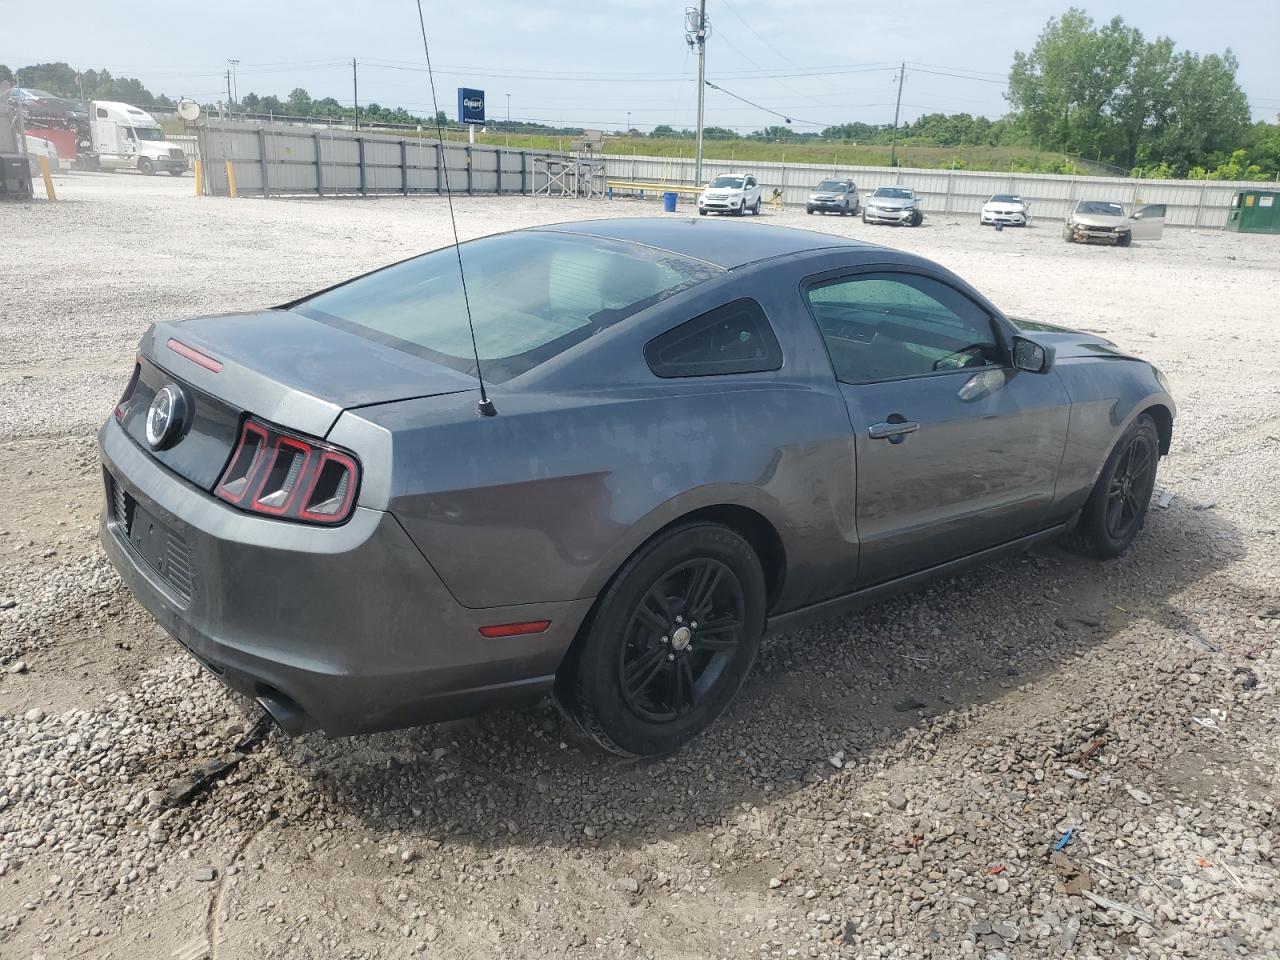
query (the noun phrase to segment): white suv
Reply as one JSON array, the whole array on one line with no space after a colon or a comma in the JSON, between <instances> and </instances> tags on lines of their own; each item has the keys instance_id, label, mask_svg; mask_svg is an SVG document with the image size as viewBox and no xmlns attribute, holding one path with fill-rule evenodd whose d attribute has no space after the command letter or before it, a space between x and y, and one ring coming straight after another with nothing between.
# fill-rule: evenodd
<instances>
[{"instance_id":1,"label":"white suv","mask_svg":"<svg viewBox=\"0 0 1280 960\"><path fill-rule=\"evenodd\" d=\"M711 211L741 215L749 211L758 216L761 205L761 190L756 176L747 174L717 176L705 187L698 199L699 214L704 216Z\"/></svg>"}]
</instances>

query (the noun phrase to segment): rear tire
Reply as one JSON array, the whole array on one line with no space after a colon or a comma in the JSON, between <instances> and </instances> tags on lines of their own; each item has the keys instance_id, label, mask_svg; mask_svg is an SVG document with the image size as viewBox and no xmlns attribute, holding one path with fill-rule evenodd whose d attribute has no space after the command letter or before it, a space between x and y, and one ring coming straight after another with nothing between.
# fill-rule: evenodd
<instances>
[{"instance_id":1,"label":"rear tire","mask_svg":"<svg viewBox=\"0 0 1280 960\"><path fill-rule=\"evenodd\" d=\"M736 532L719 524L702 522L680 525L654 539L628 560L602 595L581 640L563 666L557 679L557 695L569 716L602 747L621 756L658 756L674 752L712 723L737 693L754 660L765 625L765 584L761 565L752 547Z\"/></svg>"},{"instance_id":2,"label":"rear tire","mask_svg":"<svg viewBox=\"0 0 1280 960\"><path fill-rule=\"evenodd\" d=\"M761 209L761 202L758 197L752 208L752 214L755 216L759 216Z\"/></svg>"},{"instance_id":3,"label":"rear tire","mask_svg":"<svg viewBox=\"0 0 1280 960\"><path fill-rule=\"evenodd\" d=\"M185 171L175 169L171 169L169 172L172 176L177 177L181 177Z\"/></svg>"},{"instance_id":4,"label":"rear tire","mask_svg":"<svg viewBox=\"0 0 1280 960\"><path fill-rule=\"evenodd\" d=\"M1128 548L1144 525L1155 483L1159 456L1159 432L1151 415L1142 414L1126 430L1108 457L1074 529L1068 539L1069 545L1080 552L1102 559L1116 558Z\"/></svg>"}]
</instances>

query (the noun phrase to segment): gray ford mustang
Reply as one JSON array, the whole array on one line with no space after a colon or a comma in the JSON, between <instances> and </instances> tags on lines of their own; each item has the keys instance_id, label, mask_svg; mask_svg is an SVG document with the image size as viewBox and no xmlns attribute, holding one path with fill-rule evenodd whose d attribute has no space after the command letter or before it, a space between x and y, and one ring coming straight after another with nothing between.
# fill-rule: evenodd
<instances>
[{"instance_id":1,"label":"gray ford mustang","mask_svg":"<svg viewBox=\"0 0 1280 960\"><path fill-rule=\"evenodd\" d=\"M1168 451L1175 407L1159 371L1096 336L1010 318L960 278L921 257L820 233L709 220L614 219L521 230L461 245L482 373L496 413L482 415L455 247L428 253L270 310L154 324L142 339L130 384L99 436L106 492L101 541L131 591L167 630L227 685L258 700L286 731L350 734L396 728L551 694L603 747L633 756L668 753L707 726L737 693L764 634L838 614L897 589L1064 534L1100 558L1125 550L1143 525L1160 456Z\"/></svg>"}]
</instances>

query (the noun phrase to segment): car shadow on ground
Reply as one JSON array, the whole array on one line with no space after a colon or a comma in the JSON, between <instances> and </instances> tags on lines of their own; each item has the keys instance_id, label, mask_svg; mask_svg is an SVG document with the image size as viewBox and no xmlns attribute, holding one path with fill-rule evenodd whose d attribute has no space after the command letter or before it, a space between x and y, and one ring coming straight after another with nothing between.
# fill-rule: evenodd
<instances>
[{"instance_id":1,"label":"car shadow on ground","mask_svg":"<svg viewBox=\"0 0 1280 960\"><path fill-rule=\"evenodd\" d=\"M399 833L408 843L417 840L486 845L637 846L659 839L678 840L841 772L828 759L842 751L847 769L892 744L926 717L996 700L1021 684L1052 675L1138 620L1174 634L1195 629L1194 613L1181 607L1178 595L1243 553L1237 530L1220 516L1176 501L1172 510L1156 510L1136 545L1121 559L1100 563L1052 545L886 601L858 613L768 641L737 701L709 731L674 757L653 761L623 761L592 748L549 705L377 736L339 740L312 736L280 746L285 762L317 788L335 808L376 834Z\"/></svg>"}]
</instances>

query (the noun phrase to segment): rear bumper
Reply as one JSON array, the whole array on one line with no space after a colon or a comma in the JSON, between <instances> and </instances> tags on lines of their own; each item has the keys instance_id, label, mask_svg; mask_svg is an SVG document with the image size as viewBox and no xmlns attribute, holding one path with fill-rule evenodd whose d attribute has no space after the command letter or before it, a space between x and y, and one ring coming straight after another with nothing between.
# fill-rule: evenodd
<instances>
[{"instance_id":1,"label":"rear bumper","mask_svg":"<svg viewBox=\"0 0 1280 960\"><path fill-rule=\"evenodd\" d=\"M182 480L145 454L111 419L98 432L107 495L99 534L106 552L132 594L176 640L230 688L253 698L268 698L297 711L290 733L317 728L333 736L366 733L477 713L498 706L530 702L549 692L557 669L592 601L584 600L475 610L458 604L391 514L359 507L341 528L315 528L246 515ZM184 547L190 581L152 564L134 544L114 505L113 483L135 500L134 523L141 514L166 528ZM501 639L481 638L480 625L550 619L551 627L541 634Z\"/></svg>"}]
</instances>

